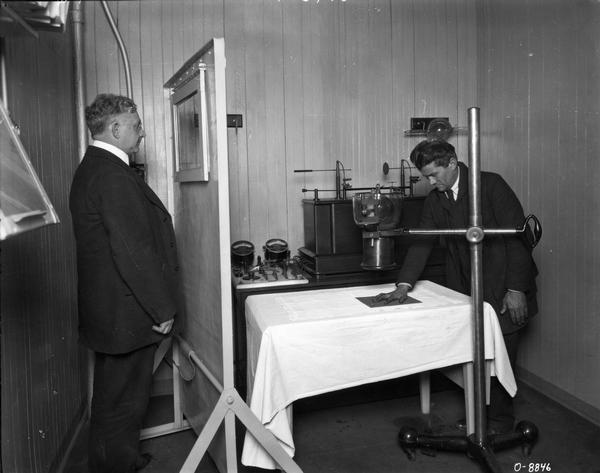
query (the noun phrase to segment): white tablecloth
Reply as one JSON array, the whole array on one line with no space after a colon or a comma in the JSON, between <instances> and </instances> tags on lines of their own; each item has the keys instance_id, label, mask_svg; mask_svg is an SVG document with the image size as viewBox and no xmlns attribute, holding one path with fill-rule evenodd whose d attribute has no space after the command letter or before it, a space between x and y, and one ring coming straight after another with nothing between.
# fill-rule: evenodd
<instances>
[{"instance_id":1,"label":"white tablecloth","mask_svg":"<svg viewBox=\"0 0 600 473\"><path fill-rule=\"evenodd\" d=\"M425 371L472 361L471 298L428 281L419 281L409 294L421 303L370 308L355 298L392 291L395 287L390 284L249 296L246 301L248 377L250 408L267 428L271 430L291 457L295 454L292 433L291 404L297 399L367 383L391 379ZM487 302L484 306L485 347L486 359L493 360L491 371L513 397L517 391L496 313ZM274 469L278 466L251 434L246 433L241 461L245 465Z\"/></svg>"}]
</instances>

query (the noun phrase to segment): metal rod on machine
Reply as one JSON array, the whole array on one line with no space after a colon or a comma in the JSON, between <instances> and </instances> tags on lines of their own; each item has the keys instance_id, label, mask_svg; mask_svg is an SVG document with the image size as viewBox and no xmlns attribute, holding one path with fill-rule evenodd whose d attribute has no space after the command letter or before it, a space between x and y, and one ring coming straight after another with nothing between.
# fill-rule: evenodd
<instances>
[{"instance_id":1,"label":"metal rod on machine","mask_svg":"<svg viewBox=\"0 0 600 473\"><path fill-rule=\"evenodd\" d=\"M471 286L473 327L474 392L475 408L475 442L480 445L484 443L486 436L485 393L485 362L484 339L483 303L482 264L482 247L483 231L480 235L474 236L470 239L471 269ZM471 228L481 228L482 219L481 212L480 146L479 135L479 108L473 107L468 109L469 135L469 168L470 198L469 207Z\"/></svg>"},{"instance_id":2,"label":"metal rod on machine","mask_svg":"<svg viewBox=\"0 0 600 473\"><path fill-rule=\"evenodd\" d=\"M398 236L397 233L404 233L416 235L445 235L449 236L453 235L458 236L463 236L468 230L468 228L452 229L409 229L401 228L394 230L389 230L380 232L384 236ZM481 228L481 230L484 234L495 235L506 235L524 233L525 231L525 227L522 228L508 229L487 229Z\"/></svg>"},{"instance_id":3,"label":"metal rod on machine","mask_svg":"<svg viewBox=\"0 0 600 473\"><path fill-rule=\"evenodd\" d=\"M338 200L342 198L341 193L341 181L340 164L341 164L339 160L337 160L336 163L335 171L336 199L339 199Z\"/></svg>"}]
</instances>

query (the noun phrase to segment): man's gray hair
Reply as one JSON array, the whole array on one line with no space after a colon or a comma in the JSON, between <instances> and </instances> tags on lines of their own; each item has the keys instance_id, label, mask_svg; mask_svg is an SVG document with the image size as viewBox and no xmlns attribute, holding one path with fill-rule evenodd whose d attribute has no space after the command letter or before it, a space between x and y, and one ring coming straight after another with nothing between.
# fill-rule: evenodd
<instances>
[{"instance_id":1,"label":"man's gray hair","mask_svg":"<svg viewBox=\"0 0 600 473\"><path fill-rule=\"evenodd\" d=\"M85 110L86 123L93 137L94 135L104 132L111 118L116 115L127 112L132 113L136 112L137 108L133 100L127 97L113 94L99 94L92 103Z\"/></svg>"}]
</instances>

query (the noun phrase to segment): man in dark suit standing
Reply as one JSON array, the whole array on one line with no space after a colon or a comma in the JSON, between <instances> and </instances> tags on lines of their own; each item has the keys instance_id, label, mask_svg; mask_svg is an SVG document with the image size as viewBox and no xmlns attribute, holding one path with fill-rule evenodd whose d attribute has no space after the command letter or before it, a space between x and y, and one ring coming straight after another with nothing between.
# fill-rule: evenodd
<instances>
[{"instance_id":1,"label":"man in dark suit standing","mask_svg":"<svg viewBox=\"0 0 600 473\"><path fill-rule=\"evenodd\" d=\"M482 245L483 298L494 308L499 319L511 365L515 365L520 336L530 317L537 314L536 283L537 269L531 254L531 247L523 236L506 236L485 236ZM409 158L435 189L426 197L419 227L429 229L466 228L470 226L469 218L468 169L463 163L458 162L454 147L445 140L419 142ZM481 172L481 192L482 226L486 228L516 228L521 226L525 219L522 207L514 192L500 175L488 172ZM435 237L427 237L411 246L399 272L395 291L377 296L380 300L403 302L421 274L435 242ZM441 238L442 246L446 247L446 286L463 294L471 294L471 275L469 245L465 237L449 237ZM490 406L488 412L488 430L493 433L502 433L512 430L514 419L514 411L512 399L494 377L490 389Z\"/></svg>"},{"instance_id":2,"label":"man in dark suit standing","mask_svg":"<svg viewBox=\"0 0 600 473\"><path fill-rule=\"evenodd\" d=\"M129 165L129 153L136 153L145 134L134 102L126 97L101 93L85 111L87 124L93 139L75 173L70 194L70 204L77 249L79 316L79 329L81 342L95 352L94 383L90 425L89 464L91 473L129 473L143 468L151 460L149 454L139 454L139 439L141 426L149 401L154 354L158 343L171 332L177 310L177 257L171 216L153 191Z\"/></svg>"}]
</instances>

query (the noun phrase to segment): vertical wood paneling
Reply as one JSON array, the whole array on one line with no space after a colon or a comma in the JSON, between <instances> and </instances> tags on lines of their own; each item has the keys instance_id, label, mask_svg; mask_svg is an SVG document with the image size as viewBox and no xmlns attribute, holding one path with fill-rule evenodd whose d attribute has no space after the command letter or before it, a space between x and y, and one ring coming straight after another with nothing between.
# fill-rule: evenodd
<instances>
[{"instance_id":1,"label":"vertical wood paneling","mask_svg":"<svg viewBox=\"0 0 600 473\"><path fill-rule=\"evenodd\" d=\"M284 196L287 204L286 218L287 224L287 233L286 238L289 243L293 235L303 235L303 222L298 217L299 213L301 190L312 176L292 172L296 169L306 169L304 146L304 115L297 111L302 110L303 98L302 92L303 83L302 72L303 62L302 57L303 44L301 40L302 30L302 17L299 11L304 6L297 2L287 2L283 10L283 30L285 34L283 41L283 61L284 101L285 143L284 154L287 165L286 187ZM235 231L233 225L231 231Z\"/></svg>"},{"instance_id":2,"label":"vertical wood paneling","mask_svg":"<svg viewBox=\"0 0 600 473\"><path fill-rule=\"evenodd\" d=\"M8 472L47 472L55 468L62 458L75 426L80 419L83 402L77 329L75 250L68 207L68 194L73 172L77 163L72 84L71 42L68 34L40 33L40 39L7 37L8 54L7 62L8 108L12 118L21 128L20 137L36 171L59 216L61 223L22 234L2 242L0 274L2 327L1 355L2 371L2 470Z\"/></svg>"},{"instance_id":3,"label":"vertical wood paneling","mask_svg":"<svg viewBox=\"0 0 600 473\"><path fill-rule=\"evenodd\" d=\"M232 236L232 240L249 239L250 231L249 193L247 147L245 128L247 124L246 107L246 85L242 67L245 63L245 53L246 31L243 26L245 21L245 9L243 0L239 0L226 3L224 17L226 44L226 54L228 65L226 72L228 113L241 114L244 122L244 129L229 129L228 133L229 137L228 142L230 178L230 211L232 216L236 216L236 228ZM229 43L236 44L239 46L229 48Z\"/></svg>"},{"instance_id":4,"label":"vertical wood paneling","mask_svg":"<svg viewBox=\"0 0 600 473\"><path fill-rule=\"evenodd\" d=\"M266 119L264 123L266 134L265 147L261 154L265 167L263 177L272 183L269 190L275 192L276 198L267 198L263 203L268 209L266 228L268 238L281 238L288 239L287 224L287 206L282 191L286 183L287 167L286 158L283 152L285 148L285 131L283 64L283 15L282 8L267 8L264 14L264 43L263 52L265 59L265 99Z\"/></svg>"},{"instance_id":5,"label":"vertical wood paneling","mask_svg":"<svg viewBox=\"0 0 600 473\"><path fill-rule=\"evenodd\" d=\"M578 53L585 48L577 31L577 9L564 9L561 20L566 27L561 33L561 66L558 72L561 86L559 93L560 109L560 122L558 150L560 154L556 169L560 177L558 188L561 189L557 204L561 225L553 229L557 234L559 245L555 256L560 264L560 273L573 276L562 280L561 287L564 292L557 302L558 314L570 314L570 317L559 316L556 320L556 331L560 336L556 349L557 363L554 367L555 374L569 393L574 391L574 375L578 370L573 369L577 344L574 327L581 323L581 305L578 297L578 261L584 261L578 253L578 245L569 246L562 243L569 241L583 241L577 214L579 186L574 185L578 180L575 176L583 159L576 154L578 150L579 107L584 104L578 98L579 89L577 76L572 73L578 70ZM534 71L528 71L527 77L531 80L538 79ZM535 108L540 104L533 104L528 114L535 114ZM536 22L530 14L526 18L532 18L530 26ZM573 297L564 297L571 293Z\"/></svg>"},{"instance_id":6,"label":"vertical wood paneling","mask_svg":"<svg viewBox=\"0 0 600 473\"><path fill-rule=\"evenodd\" d=\"M412 115L449 115L453 123L464 125L467 106L482 106L482 145L484 168L501 172L515 189L528 212L536 213L544 224L544 238L534 254L539 267L540 315L532 322L519 362L526 370L581 401L600 410L600 316L600 222L598 110L599 3L588 0L528 0L524 2L487 0L476 5L466 0L385 0L321 2L254 0L170 1L140 0L109 3L118 22L132 62L134 98L140 106L148 137L138 159L148 164L148 182L169 206L171 143L170 117L161 84L212 36L226 36L228 112L244 114L244 128L229 131L232 239L251 239L259 250L268 237L286 237L293 251L303 245L300 187L333 188L332 173L293 174L293 168L332 168L338 158L350 169L353 186L369 186L383 180L381 165L385 160L396 166L418 140L402 136ZM74 252L66 197L76 162L69 37L44 34L41 41L27 39L12 45L9 67L9 108L22 130L22 139L63 223L2 243L2 446L5 471L47 471L60 453L82 398L77 357ZM100 92L125 93L125 80L119 52L98 2L84 2L87 102ZM457 148L464 151L464 138L457 138Z\"/></svg>"},{"instance_id":7,"label":"vertical wood paneling","mask_svg":"<svg viewBox=\"0 0 600 473\"><path fill-rule=\"evenodd\" d=\"M457 107L451 122L454 126L466 127L469 107L479 106L477 98L477 77L474 72L477 64L477 30L474 26L477 20L476 11L469 2L453 2L454 12L456 16L457 66L456 90L457 96ZM457 154L467 160L468 152L468 142L466 133L462 133L454 138L453 142L456 148Z\"/></svg>"},{"instance_id":8,"label":"vertical wood paneling","mask_svg":"<svg viewBox=\"0 0 600 473\"><path fill-rule=\"evenodd\" d=\"M154 58L162 57L162 18L160 14L160 5L153 3L146 5L139 4L130 10L138 15L131 15L132 19L138 16L139 20L134 22L136 26L130 29L138 34L131 34L132 40L131 44L136 57L136 62L131 65L137 73L132 73L132 79L137 86L134 96L143 111L145 131L147 136L144 140L143 154L135 160L147 163L147 182L153 189L161 189L162 196L166 201L165 188L160 184L166 182L168 162L165 155L161 153L166 139L164 133L155 131L166 129L164 119L165 115L163 93L162 67L155 67ZM140 48L134 47L139 43ZM140 25L146 25L143 29Z\"/></svg>"},{"instance_id":9,"label":"vertical wood paneling","mask_svg":"<svg viewBox=\"0 0 600 473\"><path fill-rule=\"evenodd\" d=\"M141 24L150 23L153 34L145 35L140 35L142 44L149 46L140 59L142 66L142 73L138 78L142 83L142 78L151 80L151 87L144 87L144 111L150 102L152 108L144 113L152 120L146 126L149 131L151 148L146 148L147 155L153 156L152 162L156 172L148 173L155 178L148 183L155 188L160 188L160 182L167 179L171 175L169 171L170 164L167 152L170 142L164 133L155 131L168 129L170 123L167 119L170 112L167 102L164 97L163 88L164 67L154 67L152 57L163 57L163 27L162 6L158 4L153 4L146 7L140 7ZM165 196L166 204L170 205L169 199ZM146 33L149 31L143 28L140 33Z\"/></svg>"},{"instance_id":10,"label":"vertical wood paneling","mask_svg":"<svg viewBox=\"0 0 600 473\"><path fill-rule=\"evenodd\" d=\"M170 119L158 105L160 74L164 80L212 35L226 35L228 112L244 114L244 128L229 131L232 240L250 239L258 250L269 237L286 237L293 252L303 244L300 188L334 188L332 173L294 174L293 169L332 169L337 158L345 164L355 187L398 181L398 173L383 178L380 165L386 160L396 167L419 139L402 136L412 115L448 115L454 125L466 125L466 109L474 105L482 107L483 167L501 172L517 192L527 210L542 215L546 234L536 256L540 269L540 296L544 313L533 324L523 357L524 367L587 401L599 386L580 381L591 376L598 365L598 236L598 172L593 157L598 145L593 126L599 112L592 106L597 98L598 66L593 59L598 46L596 2L581 0L574 4L565 0L515 2L490 0L483 2L432 0L319 2L255 0L224 0L208 2L178 1L112 2L124 22L134 22L137 10L141 23L128 26L133 56L141 58L134 75L144 91L145 120L157 142L144 150L150 181L162 198L167 194L163 159L170 158ZM113 86L121 80L115 46L97 6L88 8L88 74L89 89ZM466 137L452 138L462 159L466 160ZM427 183L419 183L416 192L428 192ZM572 370L573 361L585 367L583 371ZM140 44L133 39L139 26Z\"/></svg>"},{"instance_id":11,"label":"vertical wood paneling","mask_svg":"<svg viewBox=\"0 0 600 473\"><path fill-rule=\"evenodd\" d=\"M348 176L352 178L351 183L353 187L360 187L360 169L358 165L358 150L361 138L358 132L359 122L361 120L359 83L361 72L361 65L358 57L360 45L367 40L360 34L362 27L362 17L366 12L366 4L352 3L343 7L343 15L341 19L341 28L344 35L339 37L340 47L344 52L342 67L340 73L343 85L339 93L340 97L339 101L340 107L337 118L339 125L337 131L340 137L342 152L338 159L342 161L347 169L352 169ZM327 177L327 188L332 189L334 181L333 177L330 173ZM334 75L329 80L336 80Z\"/></svg>"},{"instance_id":12,"label":"vertical wood paneling","mask_svg":"<svg viewBox=\"0 0 600 473\"><path fill-rule=\"evenodd\" d=\"M334 169L336 160L342 161L346 167L351 167L350 163L345 162L345 157L340 151L340 140L335 137L339 137L344 125L343 119L346 115L340 100L340 94L336 93L340 86L340 78L343 73L343 48L340 40L341 36L339 16L340 10L331 2L317 10L313 9L311 16L317 28L315 34L321 44L331 46L320 49L320 53L315 64L315 73L320 79L322 90L321 95L316 99L321 101L319 105L320 110L323 145L322 168L327 169ZM334 173L330 172L320 177L325 178L328 188L333 188L333 179ZM297 202L297 197L292 195L292 202Z\"/></svg>"},{"instance_id":13,"label":"vertical wood paneling","mask_svg":"<svg viewBox=\"0 0 600 473\"><path fill-rule=\"evenodd\" d=\"M389 159L386 150L390 136L393 132L397 133L401 130L394 130L390 121L392 105L390 99L392 83L390 56L391 56L390 5L388 1L370 1L356 6L353 12L354 22L347 30L352 42L352 73L355 79L355 108L346 109L342 112L352 119L354 124L351 139L353 145L351 166L353 182L356 187L373 187L381 178L382 163Z\"/></svg>"},{"instance_id":14,"label":"vertical wood paneling","mask_svg":"<svg viewBox=\"0 0 600 473\"><path fill-rule=\"evenodd\" d=\"M159 106L161 92L156 85L159 76L166 78L212 36L226 36L228 112L244 114L244 128L229 131L232 240L247 239L254 243L259 254L266 239L277 237L287 238L292 252L303 245L302 214L302 188L335 189L333 172L294 174L294 169L333 169L338 159L348 168L353 187L367 187L399 181L399 172L384 178L381 168L385 161L397 167L400 158L405 158L419 139L403 137L411 116L438 114L451 117L453 123L465 121L459 114L473 95L475 75L472 38L476 29L472 2L439 0L397 2L388 0L309 2L298 0L226 0L203 2L180 0L170 2L144 1L109 2L122 20L127 31L129 54L141 60L133 69L134 83L139 82L144 95L133 97L143 102L143 118L148 135L140 158L148 164L148 181L162 199L168 198L164 160L171 157L169 117L162 121L159 116L166 111ZM105 25L104 17L98 5L88 5L86 38L96 45L87 67L89 99L93 98L99 86L116 87L122 74L119 58L111 54L114 42ZM417 186L421 194L430 190L426 182ZM139 25L128 25L139 17ZM161 151L164 142L166 157Z\"/></svg>"},{"instance_id":15,"label":"vertical wood paneling","mask_svg":"<svg viewBox=\"0 0 600 473\"><path fill-rule=\"evenodd\" d=\"M456 21L452 14L451 2L431 0L414 2L415 42L415 75L418 79L415 84L415 113L419 116L446 116L440 114L447 113L447 97L456 94L457 86L456 78L457 74L456 49Z\"/></svg>"},{"instance_id":16,"label":"vertical wood paneling","mask_svg":"<svg viewBox=\"0 0 600 473\"><path fill-rule=\"evenodd\" d=\"M539 284L540 314L533 320L523 347L520 364L542 381L556 387L555 397L570 396L588 406L588 414L600 422L600 379L597 375L600 368L600 318L598 314L599 260L598 245L600 225L597 184L599 175L597 163L600 142L594 130L599 116L598 61L600 4L589 1L559 1L496 2L489 0L482 4L479 19L479 97L483 105L482 114L487 133L482 141L487 167L502 173L517 192L527 212L535 213L543 222L544 238L534 253L540 271Z\"/></svg>"},{"instance_id":17,"label":"vertical wood paneling","mask_svg":"<svg viewBox=\"0 0 600 473\"><path fill-rule=\"evenodd\" d=\"M258 250L263 242L257 239L258 234L262 234L266 236L268 219L268 199L278 197L269 193L271 182L269 175L269 164L266 159L266 141L267 131L265 125L267 118L267 112L265 104L267 90L265 84L265 60L263 52L265 37L264 10L260 2L249 2L253 5L247 5L245 9L244 27L248 33L246 37L246 45L244 49L245 81L247 97L246 106L246 126L248 181L249 193L250 233L249 237ZM226 39L226 51L233 46L228 44ZM239 239L232 236L232 240Z\"/></svg>"},{"instance_id":18,"label":"vertical wood paneling","mask_svg":"<svg viewBox=\"0 0 600 473\"><path fill-rule=\"evenodd\" d=\"M408 159L410 151L416 143L416 139L404 137L404 130L410 129L410 117L415 116L415 69L414 64L416 57L415 28L413 2L390 2L390 30L391 42L390 61L392 65L392 86L390 95L392 107L391 116L391 123L392 127L390 144L391 152L388 163L393 167L400 167L401 159ZM400 184L400 170L394 170L382 181L386 184Z\"/></svg>"},{"instance_id":19,"label":"vertical wood paneling","mask_svg":"<svg viewBox=\"0 0 600 473\"><path fill-rule=\"evenodd\" d=\"M200 49L210 38L223 35L223 2L219 0L196 2L192 0L169 2L132 0L107 2L117 24L129 56L134 100L138 106L147 135L135 160L145 164L147 169L147 182L168 207L172 207L172 197L169 184L172 173L172 153L170 109L164 93L163 84L189 57ZM87 103L91 102L97 94L105 92L127 94L123 62L116 43L99 2L85 2L85 10L86 86Z\"/></svg>"}]
</instances>

